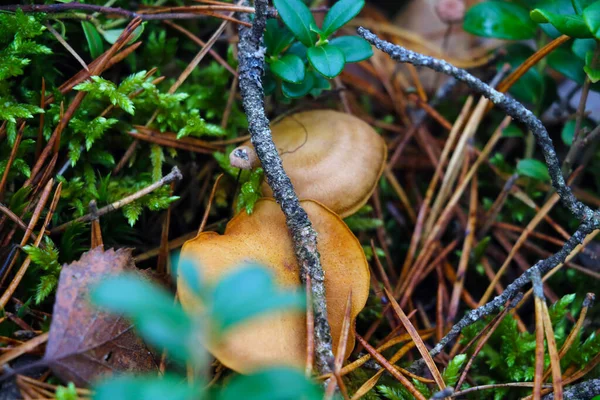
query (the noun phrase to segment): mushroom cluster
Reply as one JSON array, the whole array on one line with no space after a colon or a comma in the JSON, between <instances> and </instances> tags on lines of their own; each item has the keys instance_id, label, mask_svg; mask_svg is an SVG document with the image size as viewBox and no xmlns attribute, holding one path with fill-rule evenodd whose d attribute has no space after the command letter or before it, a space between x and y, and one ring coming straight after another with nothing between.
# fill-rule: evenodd
<instances>
[{"instance_id":1,"label":"mushroom cluster","mask_svg":"<svg viewBox=\"0 0 600 400\"><path fill-rule=\"evenodd\" d=\"M341 218L350 215L366 203L374 190L383 168L387 153L384 141L368 124L351 115L326 110L297 113L284 118L272 126L273 139L281 155L284 167L292 182L304 208L318 235L318 248L325 277L326 297L334 349L337 349L347 298L352 293L351 316L352 323L366 303L370 285L369 267L360 243ZM300 286L300 273L291 238L288 233L284 214L272 198L264 198L257 202L252 215L242 211L229 222L223 235L213 232L205 232L185 243L182 249L182 258L195 260L202 270L203 279L213 283L249 262L255 262L266 266L273 271L276 283L282 288ZM226 366L243 374L274 364L302 367L306 359L306 324L305 315L290 311L270 314L240 325L217 339L208 339L206 345L209 351ZM260 165L251 144L247 143L234 150L230 157L232 165L248 169ZM198 301L179 278L179 292L181 303L190 313L197 308ZM354 346L354 335L350 332L345 357L349 356ZM264 183L263 194L271 195L270 188Z\"/></svg>"}]
</instances>

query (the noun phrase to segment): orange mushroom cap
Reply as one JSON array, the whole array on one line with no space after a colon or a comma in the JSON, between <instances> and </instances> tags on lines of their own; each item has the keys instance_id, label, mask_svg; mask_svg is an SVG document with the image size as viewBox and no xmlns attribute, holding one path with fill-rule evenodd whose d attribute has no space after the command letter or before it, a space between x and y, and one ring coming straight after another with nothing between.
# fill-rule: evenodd
<instances>
[{"instance_id":1,"label":"orange mushroom cap","mask_svg":"<svg viewBox=\"0 0 600 400\"><path fill-rule=\"evenodd\" d=\"M296 287L300 285L299 270L292 243L287 230L284 214L273 199L261 199L256 204L253 214L248 215L244 210L229 222L223 235L212 232L201 233L183 245L181 257L197 261L204 280L212 284L224 276L242 267L245 262L256 262L269 268L273 271L276 284L281 287ZM338 215L315 201L306 200L301 202L318 234L318 247L325 276L326 297L334 349L337 349L348 295L352 290L351 318L353 322L368 299L370 280L369 267L360 243ZM248 373L264 367L276 365L303 366L306 359L306 319L304 313L290 312L272 313L243 323L233 328L217 341L209 340L206 344L209 351L226 366L241 373ZM199 302L180 279L178 286L181 303L188 313L198 309ZM349 356L354 346L354 336L351 330L345 356Z\"/></svg>"},{"instance_id":2,"label":"orange mushroom cap","mask_svg":"<svg viewBox=\"0 0 600 400\"><path fill-rule=\"evenodd\" d=\"M374 190L383 171L387 154L387 148L383 139L369 124L352 115L331 110L316 110L291 114L271 126L273 140L281 156L284 168L291 180L297 194L302 199L313 199L322 203L344 218L354 213L367 202ZM248 152L252 147L249 141L233 150L230 156L233 165L240 167L244 165L259 166L259 160ZM262 186L263 194L272 197L272 191L265 181ZM256 160L251 164L247 163L249 159ZM241 155L244 159L236 160Z\"/></svg>"}]
</instances>

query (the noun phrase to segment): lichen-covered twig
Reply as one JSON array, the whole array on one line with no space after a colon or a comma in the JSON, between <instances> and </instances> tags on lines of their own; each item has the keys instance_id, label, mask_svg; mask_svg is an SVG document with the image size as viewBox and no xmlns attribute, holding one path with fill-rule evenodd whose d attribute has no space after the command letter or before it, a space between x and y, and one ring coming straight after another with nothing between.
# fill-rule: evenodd
<instances>
[{"instance_id":1,"label":"lichen-covered twig","mask_svg":"<svg viewBox=\"0 0 600 400\"><path fill-rule=\"evenodd\" d=\"M576 199L563 177L560 164L551 140L545 128L539 119L530 111L517 101L497 91L467 72L441 60L414 52L380 39L367 29L360 27L358 31L359 35L395 60L401 62L426 67L451 76L458 80L467 84L472 90L488 99L507 114L516 120L525 124L534 135L543 152L553 185L563 203L581 222L580 227L564 245L561 250L546 259L539 261L511 283L501 294L486 304L467 313L429 353L433 356L438 355L447 344L456 339L462 330L484 317L498 311L507 301L515 297L523 287L529 284L533 273L543 275L564 262L568 255L594 230L600 228L600 211L595 211ZM413 371L420 371L423 367L423 360L419 360L411 366Z\"/></svg>"},{"instance_id":2,"label":"lichen-covered twig","mask_svg":"<svg viewBox=\"0 0 600 400\"><path fill-rule=\"evenodd\" d=\"M576 199L571 190L566 184L561 171L561 166L550 138L544 126L536 116L519 102L496 90L464 70L456 67L443 60L420 54L380 39L375 34L360 26L358 30L359 35L395 60L401 62L429 68L435 71L449 75L466 84L475 92L487 98L499 108L516 120L526 125L535 136L545 158L552 181L553 186L559 195L564 205L580 220L600 219L599 215L594 215L594 211Z\"/></svg>"},{"instance_id":3,"label":"lichen-covered twig","mask_svg":"<svg viewBox=\"0 0 600 400\"><path fill-rule=\"evenodd\" d=\"M274 198L279 204L285 216L288 229L291 235L303 282L310 275L314 313L314 333L315 359L319 373L324 374L330 372L330 364L333 360L330 329L327 318L327 308L325 295L324 276L317 247L317 235L305 211L301 206L292 184L283 168L281 159L271 137L269 122L265 112L262 82L265 49L261 44L266 22L268 0L255 0L255 16L251 29L239 25L239 86L245 112L247 116L252 143L264 170L266 179L273 192Z\"/></svg>"},{"instance_id":4,"label":"lichen-covered twig","mask_svg":"<svg viewBox=\"0 0 600 400\"><path fill-rule=\"evenodd\" d=\"M600 379L592 379L569 387L564 391L563 396L563 400L590 400L596 396L600 395ZM554 400L555 398L554 394L552 393L543 397L543 400Z\"/></svg>"}]
</instances>

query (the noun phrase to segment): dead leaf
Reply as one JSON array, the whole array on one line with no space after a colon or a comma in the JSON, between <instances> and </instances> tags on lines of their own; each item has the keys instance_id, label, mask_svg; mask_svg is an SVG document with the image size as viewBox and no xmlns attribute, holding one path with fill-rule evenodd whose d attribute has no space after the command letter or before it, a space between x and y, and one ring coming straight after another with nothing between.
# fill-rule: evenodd
<instances>
[{"instance_id":1,"label":"dead leaf","mask_svg":"<svg viewBox=\"0 0 600 400\"><path fill-rule=\"evenodd\" d=\"M130 250L124 249L105 251L99 247L82 255L79 261L63 266L61 273L48 341L44 358L55 374L66 382L71 381L77 386L87 385L101 378L124 372L132 372L136 373L158 371L154 356L143 340L136 335L130 322L121 317L101 311L90 304L88 299L91 288L102 279L125 271L138 273L141 279L148 279L142 272L135 267Z\"/></svg>"}]
</instances>

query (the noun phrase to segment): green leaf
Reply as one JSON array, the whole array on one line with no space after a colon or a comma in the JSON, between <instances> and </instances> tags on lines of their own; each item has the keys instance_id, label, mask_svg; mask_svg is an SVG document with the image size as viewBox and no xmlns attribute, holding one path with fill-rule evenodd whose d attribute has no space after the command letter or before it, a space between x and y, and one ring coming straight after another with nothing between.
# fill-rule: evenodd
<instances>
[{"instance_id":1,"label":"green leaf","mask_svg":"<svg viewBox=\"0 0 600 400\"><path fill-rule=\"evenodd\" d=\"M283 56L270 64L271 70L276 76L287 82L298 83L305 79L305 66L301 59L298 56L289 54Z\"/></svg>"},{"instance_id":2,"label":"green leaf","mask_svg":"<svg viewBox=\"0 0 600 400\"><path fill-rule=\"evenodd\" d=\"M531 11L530 16L533 21L540 24L549 23L557 29L561 33L574 38L588 38L592 36L589 28L584 22L584 18L578 15L557 14L544 9L537 8Z\"/></svg>"},{"instance_id":3,"label":"green leaf","mask_svg":"<svg viewBox=\"0 0 600 400\"><path fill-rule=\"evenodd\" d=\"M213 291L209 313L212 322L211 326L217 335L222 334L227 330L249 319L268 312L286 310L303 310L306 306L306 300L302 291L291 290L287 287L285 291L276 287L272 276L265 267L250 264L226 276L218 282Z\"/></svg>"},{"instance_id":4,"label":"green leaf","mask_svg":"<svg viewBox=\"0 0 600 400\"><path fill-rule=\"evenodd\" d=\"M460 375L460 371L463 365L467 359L467 354L461 354L454 357L449 363L445 370L443 371L442 376L445 383L449 386L454 386L457 382Z\"/></svg>"},{"instance_id":5,"label":"green leaf","mask_svg":"<svg viewBox=\"0 0 600 400\"><path fill-rule=\"evenodd\" d=\"M597 1L595 0L571 0L572 5L575 10L577 14L582 14L584 9L593 4Z\"/></svg>"},{"instance_id":6,"label":"green leaf","mask_svg":"<svg viewBox=\"0 0 600 400\"><path fill-rule=\"evenodd\" d=\"M167 373L159 378L155 375L147 376L122 376L106 380L98 384L94 388L94 400L119 400L142 399L149 399L192 400L202 398L202 391L198 384L193 384L188 382L180 376Z\"/></svg>"},{"instance_id":7,"label":"green leaf","mask_svg":"<svg viewBox=\"0 0 600 400\"><path fill-rule=\"evenodd\" d=\"M92 58L95 59L100 56L103 52L103 45L102 38L94 25L86 21L82 21L81 24L89 47L90 53Z\"/></svg>"},{"instance_id":8,"label":"green leaf","mask_svg":"<svg viewBox=\"0 0 600 400\"><path fill-rule=\"evenodd\" d=\"M505 128L502 133L502 137L509 138L519 138L524 137L523 131L520 128L513 124L512 124Z\"/></svg>"},{"instance_id":9,"label":"green leaf","mask_svg":"<svg viewBox=\"0 0 600 400\"><path fill-rule=\"evenodd\" d=\"M534 159L523 159L518 162L516 170L521 175L540 180L549 182L550 178L547 167L544 163L538 160Z\"/></svg>"},{"instance_id":10,"label":"green leaf","mask_svg":"<svg viewBox=\"0 0 600 400\"><path fill-rule=\"evenodd\" d=\"M318 72L327 78L331 79L340 74L343 69L345 63L344 54L340 49L329 44L327 44L322 46L309 48L307 54L309 62L314 68Z\"/></svg>"},{"instance_id":11,"label":"green leaf","mask_svg":"<svg viewBox=\"0 0 600 400\"><path fill-rule=\"evenodd\" d=\"M332 6L326 15L323 22L322 31L325 37L329 36L348 22L353 18L361 11L365 4L364 0L339 0Z\"/></svg>"},{"instance_id":12,"label":"green leaf","mask_svg":"<svg viewBox=\"0 0 600 400\"><path fill-rule=\"evenodd\" d=\"M530 20L528 10L518 4L499 1L489 1L477 4L469 9L465 15L463 23L463 28L468 32L478 36L510 40L524 40L534 38L536 30L536 25Z\"/></svg>"},{"instance_id":13,"label":"green leaf","mask_svg":"<svg viewBox=\"0 0 600 400\"><path fill-rule=\"evenodd\" d=\"M200 273L200 269L195 260L187 258L180 258L177 269L177 275L181 277L183 282L185 282L187 287L194 295L200 299L205 299L205 293L203 285L203 281L202 277Z\"/></svg>"},{"instance_id":14,"label":"green leaf","mask_svg":"<svg viewBox=\"0 0 600 400\"><path fill-rule=\"evenodd\" d=\"M591 51L586 54L584 70L591 82L594 83L598 82L600 79L600 68L598 68L599 63L597 59L595 62L596 66L595 68L591 67L594 62L594 52Z\"/></svg>"},{"instance_id":15,"label":"green leaf","mask_svg":"<svg viewBox=\"0 0 600 400\"><path fill-rule=\"evenodd\" d=\"M587 52L595 50L596 44L595 39L574 39L571 47L574 54L582 60L585 60Z\"/></svg>"},{"instance_id":16,"label":"green leaf","mask_svg":"<svg viewBox=\"0 0 600 400\"><path fill-rule=\"evenodd\" d=\"M308 94L313 87L315 80L313 73L306 73L303 81L298 84L291 83L287 82L282 82L282 91L285 96L289 98L300 98Z\"/></svg>"},{"instance_id":17,"label":"green leaf","mask_svg":"<svg viewBox=\"0 0 600 400\"><path fill-rule=\"evenodd\" d=\"M329 41L329 44L340 49L344 55L346 63L358 62L370 58L373 54L371 45L365 40L357 36L340 36Z\"/></svg>"},{"instance_id":18,"label":"green leaf","mask_svg":"<svg viewBox=\"0 0 600 400\"><path fill-rule=\"evenodd\" d=\"M160 348L164 348L173 357L182 362L190 359L194 334L193 324L181 307L173 302L173 297L164 290L137 274L124 274L120 276L107 278L94 288L91 295L93 303L106 310L122 315L131 320L142 337L151 344Z\"/></svg>"},{"instance_id":19,"label":"green leaf","mask_svg":"<svg viewBox=\"0 0 600 400\"><path fill-rule=\"evenodd\" d=\"M107 30L103 32L103 36L106 41L111 44L115 43L124 30L125 29L110 29L112 30ZM145 21L135 29L131 38L127 44L130 44L136 41L140 37L144 30L145 26Z\"/></svg>"},{"instance_id":20,"label":"green leaf","mask_svg":"<svg viewBox=\"0 0 600 400\"><path fill-rule=\"evenodd\" d=\"M545 83L542 75L537 68L531 68L513 85L509 92L519 100L526 103L537 104L541 101L543 96ZM509 63L511 67L511 71L518 67L529 57L535 52L526 45L520 44L514 44L507 47L507 55L498 64L499 69L505 63Z\"/></svg>"},{"instance_id":21,"label":"green leaf","mask_svg":"<svg viewBox=\"0 0 600 400\"><path fill-rule=\"evenodd\" d=\"M557 71L566 77L576 82L581 85L583 84L585 77L585 73L583 69L584 63L581 59L572 56L572 52L564 48L558 48L551 53L547 57L548 66Z\"/></svg>"},{"instance_id":22,"label":"green leaf","mask_svg":"<svg viewBox=\"0 0 600 400\"><path fill-rule=\"evenodd\" d=\"M315 97L319 96L323 91L331 89L331 85L330 81L320 74L311 69L306 73L313 75L314 81L310 94Z\"/></svg>"},{"instance_id":23,"label":"green leaf","mask_svg":"<svg viewBox=\"0 0 600 400\"><path fill-rule=\"evenodd\" d=\"M287 367L281 367L262 370L251 375L235 375L219 395L218 400L236 400L240 399L249 400L275 400L292 399L315 400L322 399L323 393L319 387L305 377L303 371Z\"/></svg>"},{"instance_id":24,"label":"green leaf","mask_svg":"<svg viewBox=\"0 0 600 400\"><path fill-rule=\"evenodd\" d=\"M562 141L569 146L572 144L574 137L574 131L576 123L577 122L573 119L567 121L563 127L561 134ZM582 123L581 128L588 128L592 129L594 126L592 121L588 119L584 119Z\"/></svg>"},{"instance_id":25,"label":"green leaf","mask_svg":"<svg viewBox=\"0 0 600 400\"><path fill-rule=\"evenodd\" d=\"M286 52L286 54L293 54L298 56L299 57L305 62L307 61L307 47L305 46L300 42L294 42L289 48Z\"/></svg>"},{"instance_id":26,"label":"green leaf","mask_svg":"<svg viewBox=\"0 0 600 400\"><path fill-rule=\"evenodd\" d=\"M277 56L291 44L294 40L294 36L287 28L280 26L278 19L268 19L264 36L265 44L267 48L267 54L273 56Z\"/></svg>"},{"instance_id":27,"label":"green leaf","mask_svg":"<svg viewBox=\"0 0 600 400\"><path fill-rule=\"evenodd\" d=\"M596 2L584 9L582 16L588 29L591 33L596 39L600 39L600 2Z\"/></svg>"},{"instance_id":28,"label":"green leaf","mask_svg":"<svg viewBox=\"0 0 600 400\"><path fill-rule=\"evenodd\" d=\"M279 14L279 15L288 28L292 31L295 37L307 47L314 45L316 35L310 29L311 24L315 24L314 18L309 8L300 0L274 0L273 3Z\"/></svg>"}]
</instances>

